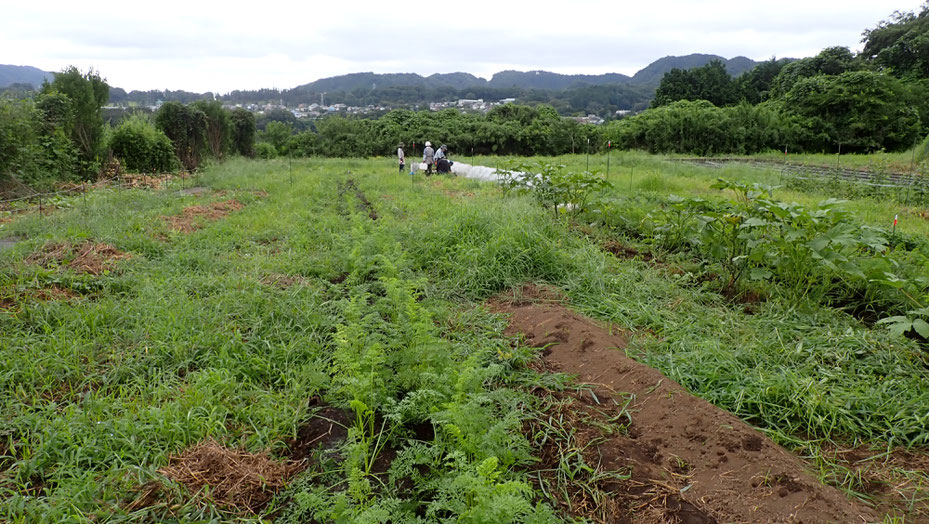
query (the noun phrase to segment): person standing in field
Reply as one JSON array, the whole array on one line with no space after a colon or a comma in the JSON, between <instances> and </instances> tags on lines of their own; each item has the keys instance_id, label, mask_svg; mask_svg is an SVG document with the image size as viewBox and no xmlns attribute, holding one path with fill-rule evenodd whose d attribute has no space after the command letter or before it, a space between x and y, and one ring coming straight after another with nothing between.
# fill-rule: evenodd
<instances>
[{"instance_id":1,"label":"person standing in field","mask_svg":"<svg viewBox=\"0 0 929 524\"><path fill-rule=\"evenodd\" d=\"M405 157L403 149L405 143L400 142L398 146L397 154L399 162L399 171L402 175L405 171Z\"/></svg>"},{"instance_id":2,"label":"person standing in field","mask_svg":"<svg viewBox=\"0 0 929 524\"><path fill-rule=\"evenodd\" d=\"M426 176L431 175L434 161L434 156L435 152L432 146L430 141L425 141L425 147L423 153L423 161L426 165Z\"/></svg>"}]
</instances>

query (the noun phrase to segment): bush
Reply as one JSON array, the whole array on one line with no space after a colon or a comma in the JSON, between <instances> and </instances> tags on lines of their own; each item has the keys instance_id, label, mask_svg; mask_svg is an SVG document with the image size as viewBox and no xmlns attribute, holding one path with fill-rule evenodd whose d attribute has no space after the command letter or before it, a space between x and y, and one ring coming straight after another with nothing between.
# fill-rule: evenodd
<instances>
[{"instance_id":1,"label":"bush","mask_svg":"<svg viewBox=\"0 0 929 524\"><path fill-rule=\"evenodd\" d=\"M265 142L259 142L254 145L255 156L264 159L269 159L274 158L278 155L276 148L272 144Z\"/></svg>"},{"instance_id":2,"label":"bush","mask_svg":"<svg viewBox=\"0 0 929 524\"><path fill-rule=\"evenodd\" d=\"M139 114L135 114L124 120L114 131L110 139L109 146L115 156L119 158L128 171L147 172L162 172L172 170L176 165L176 159L171 141L163 132L155 128L153 124L146 118Z\"/></svg>"}]
</instances>

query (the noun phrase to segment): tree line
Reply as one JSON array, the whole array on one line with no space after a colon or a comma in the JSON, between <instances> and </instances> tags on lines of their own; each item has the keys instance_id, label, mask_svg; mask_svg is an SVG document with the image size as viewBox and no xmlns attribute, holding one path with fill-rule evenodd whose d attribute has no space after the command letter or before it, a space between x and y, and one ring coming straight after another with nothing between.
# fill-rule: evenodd
<instances>
[{"instance_id":1,"label":"tree line","mask_svg":"<svg viewBox=\"0 0 929 524\"><path fill-rule=\"evenodd\" d=\"M897 13L873 29L864 31L864 50L857 55L844 47L829 47L813 57L792 61L772 59L733 79L718 60L691 70L672 70L664 75L648 111L606 126L605 133L617 146L659 152L694 154L734 153L747 154L768 150L783 150L791 152L864 152L907 149L929 133L929 53L925 52L925 42L929 42L929 2L917 13Z\"/></svg>"},{"instance_id":2,"label":"tree line","mask_svg":"<svg viewBox=\"0 0 929 524\"><path fill-rule=\"evenodd\" d=\"M115 127L105 124L102 108L109 98L109 86L98 72L91 70L85 73L74 67L69 67L44 84L35 96L0 97L0 190L20 184L36 187L48 187L57 182L93 179L113 160L118 160L125 169L137 172L164 172L180 168L195 170L206 156L221 160L228 154L254 155L256 128L254 115L245 109L225 110L220 102L201 100L188 104L168 101L153 115L139 112L121 120Z\"/></svg>"},{"instance_id":3,"label":"tree line","mask_svg":"<svg viewBox=\"0 0 929 524\"><path fill-rule=\"evenodd\" d=\"M929 41L929 2L917 13L899 13L865 33L864 50L857 55L842 47L827 48L814 57L791 61L773 59L734 79L719 61L689 70L674 70L664 75L650 108L635 116L597 126L562 117L558 108L550 104L497 106L486 114L462 113L454 108L436 112L396 109L373 119L334 114L315 121L298 120L288 111L274 111L258 116L244 109L226 110L218 100L169 101L153 114L140 112L106 125L102 107L110 98L110 88L98 72L66 68L38 91L0 97L0 184L17 181L31 185L91 178L113 157L129 170L148 172L198 168L205 159L223 160L227 155L366 157L393 154L399 141L415 152L425 140L448 145L453 155L550 155L602 151L607 147L687 154L748 154L768 150L795 152L859 152L907 149L929 132L929 58L922 51L922 42ZM609 85L585 88L610 99Z\"/></svg>"}]
</instances>

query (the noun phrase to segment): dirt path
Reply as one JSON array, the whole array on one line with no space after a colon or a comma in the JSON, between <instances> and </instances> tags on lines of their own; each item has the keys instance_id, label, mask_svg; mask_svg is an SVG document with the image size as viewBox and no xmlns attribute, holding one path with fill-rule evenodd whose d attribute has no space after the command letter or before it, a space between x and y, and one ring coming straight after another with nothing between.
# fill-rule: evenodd
<instances>
[{"instance_id":1,"label":"dirt path","mask_svg":"<svg viewBox=\"0 0 929 524\"><path fill-rule=\"evenodd\" d=\"M625 347L626 339L616 330L611 331L567 309L549 292L529 286L515 295L501 296L489 302L490 310L510 315L508 334L523 333L532 347L545 347L544 360L553 370L577 375L578 382L591 384L599 398L615 397L621 405L632 395L629 406L632 422L627 435L611 436L597 443L602 468L617 470L632 468L634 480L649 482L680 499L674 504L688 511L670 511L653 518L614 515L611 522L683 522L687 523L734 522L860 523L880 521L871 509L847 498L837 489L824 485L808 474L803 462L736 417L691 394L658 371L635 361L617 349Z\"/></svg>"}]
</instances>

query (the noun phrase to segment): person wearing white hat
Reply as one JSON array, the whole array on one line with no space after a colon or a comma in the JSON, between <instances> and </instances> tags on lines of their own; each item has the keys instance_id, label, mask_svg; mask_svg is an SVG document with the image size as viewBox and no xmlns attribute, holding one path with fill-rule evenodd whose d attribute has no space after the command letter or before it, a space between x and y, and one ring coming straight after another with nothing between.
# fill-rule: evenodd
<instances>
[{"instance_id":1,"label":"person wearing white hat","mask_svg":"<svg viewBox=\"0 0 929 524\"><path fill-rule=\"evenodd\" d=\"M434 162L434 156L435 152L432 146L430 141L425 141L425 147L423 153L423 161L426 165L426 175L428 176L432 174L432 170Z\"/></svg>"}]
</instances>

